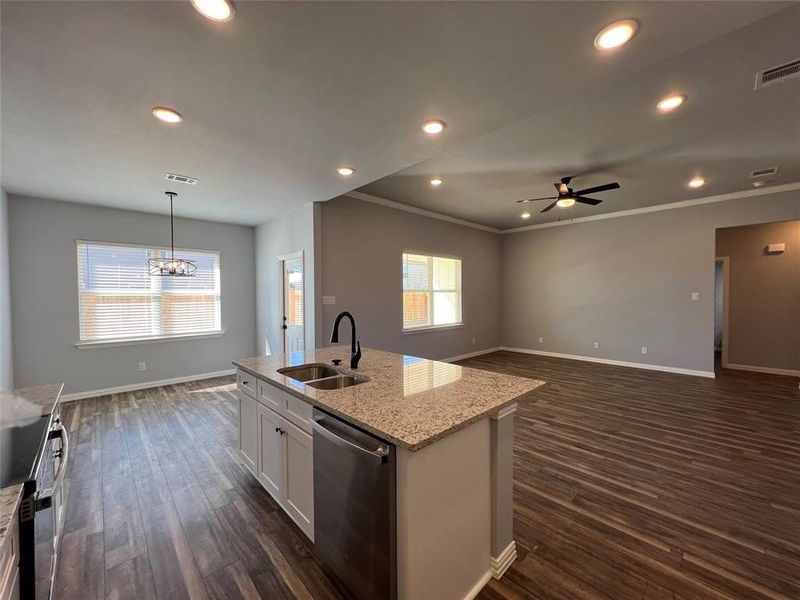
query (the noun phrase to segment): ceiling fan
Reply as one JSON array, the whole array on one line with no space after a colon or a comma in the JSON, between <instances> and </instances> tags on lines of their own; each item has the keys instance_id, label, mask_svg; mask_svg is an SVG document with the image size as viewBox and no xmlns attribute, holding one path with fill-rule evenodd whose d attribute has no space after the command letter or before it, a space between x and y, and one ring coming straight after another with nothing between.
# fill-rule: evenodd
<instances>
[{"instance_id":1,"label":"ceiling fan","mask_svg":"<svg viewBox=\"0 0 800 600\"><path fill-rule=\"evenodd\" d=\"M518 200L517 203L524 203L542 200L555 200L541 211L543 213L548 211L557 206L564 208L570 207L577 202L595 206L603 201L601 200L587 197L583 194L590 194L615 189L622 187L616 182L594 187L588 188L576 192L568 185L574 177L562 177L559 183L553 183L559 193L554 197L546 197L523 200Z\"/></svg>"}]
</instances>

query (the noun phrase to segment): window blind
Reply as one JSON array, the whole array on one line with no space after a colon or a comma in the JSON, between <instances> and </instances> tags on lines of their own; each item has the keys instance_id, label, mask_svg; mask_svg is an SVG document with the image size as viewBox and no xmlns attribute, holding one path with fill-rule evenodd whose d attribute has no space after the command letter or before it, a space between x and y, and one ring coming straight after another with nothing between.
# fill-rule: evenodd
<instances>
[{"instance_id":1,"label":"window blind","mask_svg":"<svg viewBox=\"0 0 800 600\"><path fill-rule=\"evenodd\" d=\"M198 270L192 277L149 276L147 260L151 258L167 257L169 252L167 248L119 245L106 243L78 241L77 248L80 342L105 341L120 341L221 332L220 282L220 256L217 252L194 250L181 250L175 254L195 262Z\"/></svg>"},{"instance_id":2,"label":"window blind","mask_svg":"<svg viewBox=\"0 0 800 600\"><path fill-rule=\"evenodd\" d=\"M462 320L461 291L461 260L449 258L403 253L403 330L409 330L461 324Z\"/></svg>"}]
</instances>

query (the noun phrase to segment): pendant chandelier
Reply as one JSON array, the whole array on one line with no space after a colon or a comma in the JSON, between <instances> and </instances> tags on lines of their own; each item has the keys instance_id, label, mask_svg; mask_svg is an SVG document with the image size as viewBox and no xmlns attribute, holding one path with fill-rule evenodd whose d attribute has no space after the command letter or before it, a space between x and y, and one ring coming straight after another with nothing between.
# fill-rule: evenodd
<instances>
[{"instance_id":1,"label":"pendant chandelier","mask_svg":"<svg viewBox=\"0 0 800 600\"><path fill-rule=\"evenodd\" d=\"M173 201L177 193L173 192L164 192L170 199L171 248L170 257L166 258L154 258L148 259L149 274L159 276L192 276L197 269L196 264L192 261L180 258L175 259L174 244L174 228Z\"/></svg>"}]
</instances>

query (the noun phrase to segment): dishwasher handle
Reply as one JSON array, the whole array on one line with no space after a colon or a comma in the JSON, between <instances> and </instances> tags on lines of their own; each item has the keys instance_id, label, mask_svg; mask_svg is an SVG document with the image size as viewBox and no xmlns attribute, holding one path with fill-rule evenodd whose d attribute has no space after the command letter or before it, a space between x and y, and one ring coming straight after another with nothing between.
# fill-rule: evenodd
<instances>
[{"instance_id":1,"label":"dishwasher handle","mask_svg":"<svg viewBox=\"0 0 800 600\"><path fill-rule=\"evenodd\" d=\"M352 440L342 437L339 433L335 433L326 427L325 417L315 414L312 418L312 428L314 432L319 434L335 445L365 457L379 464L383 464L387 461L390 450L389 446L384 443L380 444L378 448L374 450L366 448Z\"/></svg>"}]
</instances>

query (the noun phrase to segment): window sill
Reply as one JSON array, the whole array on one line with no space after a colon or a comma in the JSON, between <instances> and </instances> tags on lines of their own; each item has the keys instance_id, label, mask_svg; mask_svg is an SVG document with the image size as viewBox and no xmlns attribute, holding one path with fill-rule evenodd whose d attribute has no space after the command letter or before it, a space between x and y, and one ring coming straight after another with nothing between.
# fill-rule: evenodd
<instances>
[{"instance_id":1,"label":"window sill","mask_svg":"<svg viewBox=\"0 0 800 600\"><path fill-rule=\"evenodd\" d=\"M167 336L159 336L129 339L115 340L104 340L79 342L74 345L81 349L91 349L122 346L139 345L167 342L204 339L221 337L226 331L221 331L194 334Z\"/></svg>"},{"instance_id":2,"label":"window sill","mask_svg":"<svg viewBox=\"0 0 800 600\"><path fill-rule=\"evenodd\" d=\"M448 325L444 325L425 327L410 329L403 329L402 332L403 335L408 335L420 333L427 333L439 331L451 330L461 328L463 327L463 323L457 323L459 324Z\"/></svg>"}]
</instances>

